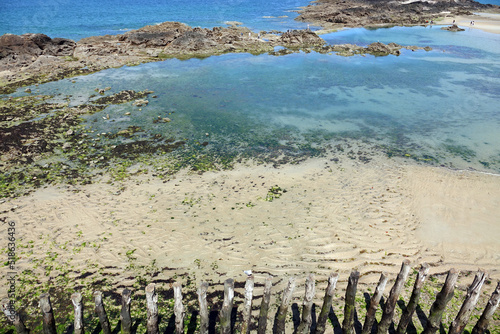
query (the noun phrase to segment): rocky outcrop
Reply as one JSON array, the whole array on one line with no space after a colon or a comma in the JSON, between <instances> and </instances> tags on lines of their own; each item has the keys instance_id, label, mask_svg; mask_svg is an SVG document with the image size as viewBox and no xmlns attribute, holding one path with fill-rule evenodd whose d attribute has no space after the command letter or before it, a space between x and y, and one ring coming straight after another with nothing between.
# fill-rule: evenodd
<instances>
[{"instance_id":1,"label":"rocky outcrop","mask_svg":"<svg viewBox=\"0 0 500 334\"><path fill-rule=\"evenodd\" d=\"M452 25L447 27L443 27L440 29L454 32L462 31L465 31L465 29L459 27L455 24Z\"/></svg>"},{"instance_id":2,"label":"rocky outcrop","mask_svg":"<svg viewBox=\"0 0 500 334\"><path fill-rule=\"evenodd\" d=\"M307 30L293 30L283 33L279 39L279 41L282 46L293 47L308 47L321 46L325 44L326 42L314 32Z\"/></svg>"},{"instance_id":3,"label":"rocky outcrop","mask_svg":"<svg viewBox=\"0 0 500 334\"><path fill-rule=\"evenodd\" d=\"M193 28L179 22L166 22L158 25L148 26L119 35L108 35L85 38L76 43L70 40L57 38L52 39L43 34L5 35L0 37L0 92L7 92L24 85L56 80L69 76L85 74L108 68L132 65L171 58L185 59L195 57L206 57L225 53L244 52L255 54L269 53L275 55L284 55L302 50L307 51L330 52L334 51L342 55L349 55L359 53L370 53L378 55L397 54L398 50L376 43L366 49L360 47L352 48L348 51L341 46L325 46L326 42L314 32L307 30L293 30L285 32L256 33L244 27L235 26L222 28L216 27L212 29L200 28ZM280 50L274 51L275 46L285 47Z\"/></svg>"},{"instance_id":4,"label":"rocky outcrop","mask_svg":"<svg viewBox=\"0 0 500 334\"><path fill-rule=\"evenodd\" d=\"M499 6L483 4L470 0L451 1L447 0L418 1L386 0L318 0L302 9L299 16L295 19L306 22L312 22L327 29L347 27L373 26L386 25L405 25L426 24L431 21L443 16L443 12L448 12L448 15L471 15L475 12L482 11L495 11L500 14Z\"/></svg>"},{"instance_id":5,"label":"rocky outcrop","mask_svg":"<svg viewBox=\"0 0 500 334\"><path fill-rule=\"evenodd\" d=\"M10 69L13 67L22 66L26 66L34 62L40 56L72 56L76 43L70 39L56 38L52 39L46 35L42 34L30 34L18 35L6 34L0 37L0 71Z\"/></svg>"},{"instance_id":6,"label":"rocky outcrop","mask_svg":"<svg viewBox=\"0 0 500 334\"><path fill-rule=\"evenodd\" d=\"M401 49L405 49L413 51L420 50L430 51L433 49L427 46L426 47L410 46L402 46L398 44L394 43L385 44L380 42L376 42L364 47L360 46L351 44L347 44L333 45L325 46L319 49L315 49L315 51L322 53L336 52L338 55L345 56L350 56L362 54L370 54L376 56L383 56L392 55L399 56L401 53Z\"/></svg>"}]
</instances>

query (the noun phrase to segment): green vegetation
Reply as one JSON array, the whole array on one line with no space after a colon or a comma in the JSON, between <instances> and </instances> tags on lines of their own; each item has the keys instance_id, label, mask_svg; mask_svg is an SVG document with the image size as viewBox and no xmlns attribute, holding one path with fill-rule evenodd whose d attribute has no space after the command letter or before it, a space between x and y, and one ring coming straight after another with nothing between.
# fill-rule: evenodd
<instances>
[{"instance_id":1,"label":"green vegetation","mask_svg":"<svg viewBox=\"0 0 500 334\"><path fill-rule=\"evenodd\" d=\"M271 202L275 199L277 199L281 197L286 191L287 190L283 189L277 185L276 185L274 186L273 186L269 189L265 199L265 201Z\"/></svg>"}]
</instances>

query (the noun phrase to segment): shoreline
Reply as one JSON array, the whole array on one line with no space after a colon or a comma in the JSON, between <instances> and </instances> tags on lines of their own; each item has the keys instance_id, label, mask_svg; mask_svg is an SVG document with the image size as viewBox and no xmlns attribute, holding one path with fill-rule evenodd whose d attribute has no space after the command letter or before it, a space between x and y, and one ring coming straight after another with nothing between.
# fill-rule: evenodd
<instances>
[{"instance_id":1,"label":"shoreline","mask_svg":"<svg viewBox=\"0 0 500 334\"><path fill-rule=\"evenodd\" d=\"M447 25L451 25L455 19L455 24L463 28L468 29L476 29L484 31L489 33L500 34L500 14L486 13L475 13L475 15L459 16L447 17L437 23ZM474 21L474 25L470 25L471 21Z\"/></svg>"},{"instance_id":2,"label":"shoreline","mask_svg":"<svg viewBox=\"0 0 500 334\"><path fill-rule=\"evenodd\" d=\"M170 291L172 282L181 281L185 296L192 295L201 281L208 281L210 291L219 291L225 279L232 278L240 284L236 289L238 297L243 294L244 270L253 270L256 283L262 283L269 274L273 276L273 298L277 298L289 277L297 277L297 287L293 295L294 301L302 302L304 279L310 273L315 273L318 289L314 299L317 305L321 304L325 280L333 271L339 274L336 299L344 294L351 269L360 271L359 292L372 292L382 271L389 276L386 295L404 260L409 260L413 272L426 262L431 266L421 307L426 312L449 270L453 267L460 272L455 299L449 305L458 310L462 297L478 269L485 270L489 276L481 297L488 298L500 277L499 244L500 228L496 223L500 208L495 202L500 196L500 178L475 172L438 167L423 166L400 159L391 159L379 156L367 164L344 157L336 162L329 156L276 167L248 162L238 165L232 170L195 173L184 170L167 182L147 174L137 174L119 183L111 184L105 181L81 186L47 186L25 196L0 202L0 211L7 221L16 222L17 245L17 307L36 315L33 291L52 289L56 305L66 298L67 291L89 292L97 289L109 294L118 294L124 287L134 290L136 311L145 285L154 281L161 290ZM407 301L411 292L409 287L402 297ZM7 224L1 224L0 233L6 234ZM7 295L6 286L1 286L0 295ZM110 299L107 304L113 309L115 303ZM256 304L261 296L256 292Z\"/></svg>"},{"instance_id":3,"label":"shoreline","mask_svg":"<svg viewBox=\"0 0 500 334\"><path fill-rule=\"evenodd\" d=\"M256 165L249 162L227 171L206 172L202 174L181 172L167 182L146 174L134 176L113 185L104 181L82 186L46 186L29 195L0 202L0 212L17 223L20 244L32 244L34 253L18 262L19 268L29 269L33 259L42 256L54 246L66 244L67 251L59 250L59 261L77 264L74 270L85 272L87 256L94 256L99 268L126 268L131 260L124 254L134 249L135 266L146 266L153 261L160 268L169 268L162 275L189 272L199 280L207 275L214 280L219 274L239 277L244 269L270 273L277 276L315 272L327 276L333 269L345 274L354 268L365 274L361 281L367 284L373 284L382 270L396 275L402 259L409 259L413 265L425 262L432 264L431 274L437 274L455 266L459 269L473 271L479 266L489 271L492 279L500 279L500 261L493 256L499 251L500 227L494 226L500 210L494 202L500 195L500 177L477 172L425 166L380 156L366 164L346 158L333 163L331 157L313 158L295 165L286 164L279 167ZM131 272L126 270L113 279L118 284L124 284ZM82 248L76 256L68 250ZM268 196L274 187L278 196ZM161 240L158 244L149 242L150 238Z\"/></svg>"}]
</instances>

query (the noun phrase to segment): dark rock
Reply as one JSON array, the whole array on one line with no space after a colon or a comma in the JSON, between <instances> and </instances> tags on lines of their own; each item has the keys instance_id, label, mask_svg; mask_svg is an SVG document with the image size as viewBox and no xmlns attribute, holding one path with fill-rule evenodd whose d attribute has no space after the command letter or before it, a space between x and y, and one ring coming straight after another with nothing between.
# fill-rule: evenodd
<instances>
[{"instance_id":1,"label":"dark rock","mask_svg":"<svg viewBox=\"0 0 500 334\"><path fill-rule=\"evenodd\" d=\"M16 66L26 66L32 63L41 55L62 56L71 56L76 45L74 41L68 39L58 38L52 39L46 35L42 34L29 34L19 35L6 34L0 37L0 70L5 69L9 69Z\"/></svg>"},{"instance_id":2,"label":"dark rock","mask_svg":"<svg viewBox=\"0 0 500 334\"><path fill-rule=\"evenodd\" d=\"M366 47L366 51L369 53L376 55L385 55L392 54L390 53L394 50L392 48L385 44L378 42L374 42Z\"/></svg>"},{"instance_id":3,"label":"dark rock","mask_svg":"<svg viewBox=\"0 0 500 334\"><path fill-rule=\"evenodd\" d=\"M287 32L286 32L281 35L280 41L283 45L290 46L308 47L317 46L321 46L327 43L323 39L313 32L308 30L292 30Z\"/></svg>"},{"instance_id":4,"label":"dark rock","mask_svg":"<svg viewBox=\"0 0 500 334\"><path fill-rule=\"evenodd\" d=\"M178 49L190 52L194 52L215 47L218 44L214 40L207 36L206 31L197 31L193 30L185 33L181 36L173 41L169 46L169 48Z\"/></svg>"},{"instance_id":5,"label":"dark rock","mask_svg":"<svg viewBox=\"0 0 500 334\"><path fill-rule=\"evenodd\" d=\"M46 44L46 45L43 49L43 54L47 55L60 56L72 56L74 50L76 46L75 42L69 39L61 38L54 38L51 42Z\"/></svg>"},{"instance_id":6,"label":"dark rock","mask_svg":"<svg viewBox=\"0 0 500 334\"><path fill-rule=\"evenodd\" d=\"M451 25L453 26L443 27L440 29L445 30L456 32L459 31L464 31L466 30L459 27L455 24Z\"/></svg>"}]
</instances>

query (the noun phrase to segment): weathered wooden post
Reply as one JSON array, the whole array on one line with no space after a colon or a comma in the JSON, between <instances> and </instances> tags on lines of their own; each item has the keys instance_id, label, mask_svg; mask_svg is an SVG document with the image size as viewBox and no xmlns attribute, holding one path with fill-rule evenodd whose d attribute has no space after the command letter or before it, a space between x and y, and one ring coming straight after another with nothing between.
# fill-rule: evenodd
<instances>
[{"instance_id":1,"label":"weathered wooden post","mask_svg":"<svg viewBox=\"0 0 500 334\"><path fill-rule=\"evenodd\" d=\"M19 315L14 309L10 299L6 298L1 301L1 307L3 312L8 319L14 325L17 334L28 334L29 330L26 328Z\"/></svg>"},{"instance_id":2,"label":"weathered wooden post","mask_svg":"<svg viewBox=\"0 0 500 334\"><path fill-rule=\"evenodd\" d=\"M388 298L385 304L384 311L380 322L378 325L378 334L385 334L387 333L392 322L395 311L395 307L400 294L404 286L404 284L408 276L410 268L410 260L404 260L401 269L395 282L391 290Z\"/></svg>"},{"instance_id":3,"label":"weathered wooden post","mask_svg":"<svg viewBox=\"0 0 500 334\"><path fill-rule=\"evenodd\" d=\"M174 295L174 306L175 322L176 334L180 334L184 333L184 321L185 311L184 307L182 303L182 287L181 283L177 282L176 281L173 285Z\"/></svg>"},{"instance_id":4,"label":"weathered wooden post","mask_svg":"<svg viewBox=\"0 0 500 334\"><path fill-rule=\"evenodd\" d=\"M328 284L326 289L322 308L317 321L315 332L315 334L323 334L326 329L326 323L328 319L329 313L332 305L334 293L338 279L338 273L332 273L328 279Z\"/></svg>"},{"instance_id":5,"label":"weathered wooden post","mask_svg":"<svg viewBox=\"0 0 500 334\"><path fill-rule=\"evenodd\" d=\"M231 315L233 306L234 292L234 279L227 279L224 284L224 299L222 307L219 315L220 319L220 334L231 334Z\"/></svg>"},{"instance_id":6,"label":"weathered wooden post","mask_svg":"<svg viewBox=\"0 0 500 334\"><path fill-rule=\"evenodd\" d=\"M362 331L362 334L368 334L372 332L372 328L376 318L375 319L376 312L385 289L388 280L387 273L383 272L381 275L373 296L371 298L369 307L367 311Z\"/></svg>"},{"instance_id":7,"label":"weathered wooden post","mask_svg":"<svg viewBox=\"0 0 500 334\"><path fill-rule=\"evenodd\" d=\"M487 275L485 272L480 270L476 275L472 283L469 287L467 291L466 297L459 312L450 327L448 334L461 334L470 318L470 316L478 300L481 289L486 279Z\"/></svg>"},{"instance_id":8,"label":"weathered wooden post","mask_svg":"<svg viewBox=\"0 0 500 334\"><path fill-rule=\"evenodd\" d=\"M276 316L274 334L285 334L285 324L287 311L292 299L293 291L295 287L295 278L290 276L287 287L284 290L282 294L281 303Z\"/></svg>"},{"instance_id":9,"label":"weathered wooden post","mask_svg":"<svg viewBox=\"0 0 500 334\"><path fill-rule=\"evenodd\" d=\"M422 334L432 334L439 330L439 326L442 318L442 315L448 302L450 301L453 296L455 283L456 283L459 273L458 271L452 268L449 271L444 285L440 292L437 294L436 299L431 307L427 322L426 328Z\"/></svg>"},{"instance_id":10,"label":"weathered wooden post","mask_svg":"<svg viewBox=\"0 0 500 334\"><path fill-rule=\"evenodd\" d=\"M132 291L126 288L122 291L121 310L120 314L121 328L121 332L124 334L131 334L132 322L132 321L130 313L131 295Z\"/></svg>"},{"instance_id":11,"label":"weathered wooden post","mask_svg":"<svg viewBox=\"0 0 500 334\"><path fill-rule=\"evenodd\" d=\"M305 334L309 333L312 322L312 311L313 299L315 295L315 274L309 274L306 280L305 289L305 293L303 305L302 317L301 322L297 328L296 333L300 333Z\"/></svg>"},{"instance_id":12,"label":"weathered wooden post","mask_svg":"<svg viewBox=\"0 0 500 334\"><path fill-rule=\"evenodd\" d=\"M40 296L40 300L39 304L42 312L43 320L43 330L44 334L57 334L56 330L55 321L52 308L50 301L50 297L48 293L45 293Z\"/></svg>"},{"instance_id":13,"label":"weathered wooden post","mask_svg":"<svg viewBox=\"0 0 500 334\"><path fill-rule=\"evenodd\" d=\"M270 274L266 279L264 288L263 297L261 302L257 334L264 334L266 333L269 309L271 297L272 279L273 278Z\"/></svg>"},{"instance_id":14,"label":"weathered wooden post","mask_svg":"<svg viewBox=\"0 0 500 334\"><path fill-rule=\"evenodd\" d=\"M208 283L206 282L202 282L198 290L198 298L200 309L200 334L208 334L209 320L209 314L208 310L207 297Z\"/></svg>"},{"instance_id":15,"label":"weathered wooden post","mask_svg":"<svg viewBox=\"0 0 500 334\"><path fill-rule=\"evenodd\" d=\"M500 283L499 281L495 290L492 294L480 318L473 329L471 334L481 334L485 333L488 327L490 321L499 305L500 301Z\"/></svg>"},{"instance_id":16,"label":"weathered wooden post","mask_svg":"<svg viewBox=\"0 0 500 334\"><path fill-rule=\"evenodd\" d=\"M254 284L254 277L251 273L247 278L245 286L245 298L243 312L243 316L241 330L241 334L248 334L250 331L251 314L252 308L252 303Z\"/></svg>"},{"instance_id":17,"label":"weathered wooden post","mask_svg":"<svg viewBox=\"0 0 500 334\"><path fill-rule=\"evenodd\" d=\"M83 308L82 294L78 293L74 293L71 295L71 299L74 306L74 334L83 334L84 332Z\"/></svg>"},{"instance_id":18,"label":"weathered wooden post","mask_svg":"<svg viewBox=\"0 0 500 334\"><path fill-rule=\"evenodd\" d=\"M427 263L423 263L417 275L414 285L413 289L412 294L406 308L403 313L400 320L397 330L397 334L402 334L406 333L407 326L410 322L413 315L418 305L419 300L422 286L428 275L430 267Z\"/></svg>"},{"instance_id":19,"label":"weathered wooden post","mask_svg":"<svg viewBox=\"0 0 500 334\"><path fill-rule=\"evenodd\" d=\"M102 297L102 292L100 291L96 291L92 294L94 295L95 307L95 311L97 314L99 318L100 323L103 334L111 334L111 330L109 321L103 304Z\"/></svg>"},{"instance_id":20,"label":"weathered wooden post","mask_svg":"<svg viewBox=\"0 0 500 334\"><path fill-rule=\"evenodd\" d=\"M346 291L345 300L344 315L344 319L342 325L342 329L344 334L354 334L354 325L355 303L355 298L357 290L357 286L360 274L357 270L352 271L348 280L348 285Z\"/></svg>"},{"instance_id":21,"label":"weathered wooden post","mask_svg":"<svg viewBox=\"0 0 500 334\"><path fill-rule=\"evenodd\" d=\"M146 324L147 334L159 334L158 319L158 309L157 304L158 300L158 296L155 290L155 283L151 283L147 285L145 290L146 296L147 316L147 320Z\"/></svg>"}]
</instances>

